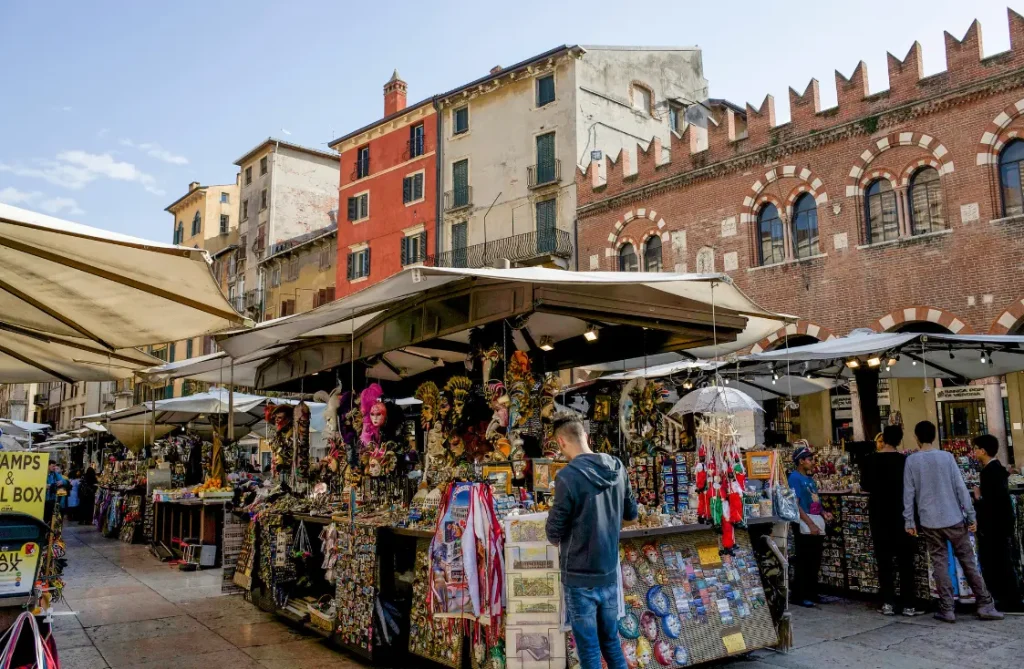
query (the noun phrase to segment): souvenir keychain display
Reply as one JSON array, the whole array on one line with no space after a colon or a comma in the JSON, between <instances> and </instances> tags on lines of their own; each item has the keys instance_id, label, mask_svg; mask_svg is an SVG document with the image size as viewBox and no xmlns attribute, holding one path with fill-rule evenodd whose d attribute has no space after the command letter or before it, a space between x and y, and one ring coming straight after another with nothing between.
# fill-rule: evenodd
<instances>
[{"instance_id":1,"label":"souvenir keychain display","mask_svg":"<svg viewBox=\"0 0 1024 669\"><path fill-rule=\"evenodd\" d=\"M842 528L845 551L847 575L847 587L853 591L874 594L879 590L878 573L868 515L868 497L864 495L842 495Z\"/></svg>"},{"instance_id":2,"label":"souvenir keychain display","mask_svg":"<svg viewBox=\"0 0 1024 669\"><path fill-rule=\"evenodd\" d=\"M413 654L454 669L458 669L461 665L463 638L461 627L440 619L434 620L428 614L428 604L430 557L429 551L430 541L426 539L418 539L416 547L416 553L409 639L409 651Z\"/></svg>"},{"instance_id":3,"label":"souvenir keychain display","mask_svg":"<svg viewBox=\"0 0 1024 669\"><path fill-rule=\"evenodd\" d=\"M630 484L634 493L637 503L650 507L657 506L657 489L655 474L655 458L648 456L636 456L630 458L628 468Z\"/></svg>"},{"instance_id":4,"label":"souvenir keychain display","mask_svg":"<svg viewBox=\"0 0 1024 669\"><path fill-rule=\"evenodd\" d=\"M658 478L660 500L662 513L671 514L685 513L688 509L689 501L688 495L690 482L689 471L685 453L660 454L660 474Z\"/></svg>"},{"instance_id":5,"label":"souvenir keychain display","mask_svg":"<svg viewBox=\"0 0 1024 669\"><path fill-rule=\"evenodd\" d=\"M358 520L350 525L338 525L338 549L340 554L338 560L336 597L338 616L337 633L342 643L360 649L365 653L373 653L373 630L374 610L377 599L376 558L377 528L375 524L362 524Z\"/></svg>"},{"instance_id":6,"label":"souvenir keychain display","mask_svg":"<svg viewBox=\"0 0 1024 669\"><path fill-rule=\"evenodd\" d=\"M842 511L841 496L827 493L819 495L824 511L832 515L826 522L826 527L822 559L818 582L827 587L841 590L846 588L846 552L842 522Z\"/></svg>"}]
</instances>

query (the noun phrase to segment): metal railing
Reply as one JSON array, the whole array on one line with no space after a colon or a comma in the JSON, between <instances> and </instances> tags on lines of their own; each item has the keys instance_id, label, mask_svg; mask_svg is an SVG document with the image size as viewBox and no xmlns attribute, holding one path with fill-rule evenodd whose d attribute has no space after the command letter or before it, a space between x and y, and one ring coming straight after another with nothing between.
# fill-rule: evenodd
<instances>
[{"instance_id":1,"label":"metal railing","mask_svg":"<svg viewBox=\"0 0 1024 669\"><path fill-rule=\"evenodd\" d=\"M472 186L467 185L453 189L444 193L444 211L452 211L472 206Z\"/></svg>"},{"instance_id":2,"label":"metal railing","mask_svg":"<svg viewBox=\"0 0 1024 669\"><path fill-rule=\"evenodd\" d=\"M33 396L33 404L37 406L47 406L49 403L49 393L38 393Z\"/></svg>"},{"instance_id":3,"label":"metal railing","mask_svg":"<svg viewBox=\"0 0 1024 669\"><path fill-rule=\"evenodd\" d=\"M255 309L261 309L263 302L263 290L258 288L252 290L246 291L244 295L244 305L246 309L254 308Z\"/></svg>"},{"instance_id":4,"label":"metal railing","mask_svg":"<svg viewBox=\"0 0 1024 669\"><path fill-rule=\"evenodd\" d=\"M404 153L404 158L407 160L424 155L425 151L425 137L421 137L416 139L409 139Z\"/></svg>"},{"instance_id":5,"label":"metal railing","mask_svg":"<svg viewBox=\"0 0 1024 669\"><path fill-rule=\"evenodd\" d=\"M488 267L500 259L506 259L513 263L521 263L544 256L553 256L563 258L570 258L572 254L572 238L569 232L560 229L552 231L532 232L503 238L426 257L425 265L436 267L475 268Z\"/></svg>"},{"instance_id":6,"label":"metal railing","mask_svg":"<svg viewBox=\"0 0 1024 669\"><path fill-rule=\"evenodd\" d=\"M245 308L244 299L243 295L237 295L228 299L234 310L239 313L243 313Z\"/></svg>"},{"instance_id":7,"label":"metal railing","mask_svg":"<svg viewBox=\"0 0 1024 669\"><path fill-rule=\"evenodd\" d=\"M528 188L535 188L559 182L561 180L560 169L560 160L554 158L553 160L540 163L528 167Z\"/></svg>"}]
</instances>

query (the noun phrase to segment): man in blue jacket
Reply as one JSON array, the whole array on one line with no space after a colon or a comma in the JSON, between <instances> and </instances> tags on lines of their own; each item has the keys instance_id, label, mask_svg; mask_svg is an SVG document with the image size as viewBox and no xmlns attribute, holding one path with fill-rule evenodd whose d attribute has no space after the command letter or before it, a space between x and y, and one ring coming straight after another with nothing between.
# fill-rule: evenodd
<instances>
[{"instance_id":1,"label":"man in blue jacket","mask_svg":"<svg viewBox=\"0 0 1024 669\"><path fill-rule=\"evenodd\" d=\"M618 602L617 578L619 539L622 521L634 521L639 512L622 463L612 455L592 453L584 426L577 414L565 413L555 417L552 425L553 433L563 453L571 462L556 475L554 500L545 526L548 540L559 547L559 559L567 609L581 663L582 669L601 669L602 654L609 669L627 669L617 630Z\"/></svg>"}]
</instances>

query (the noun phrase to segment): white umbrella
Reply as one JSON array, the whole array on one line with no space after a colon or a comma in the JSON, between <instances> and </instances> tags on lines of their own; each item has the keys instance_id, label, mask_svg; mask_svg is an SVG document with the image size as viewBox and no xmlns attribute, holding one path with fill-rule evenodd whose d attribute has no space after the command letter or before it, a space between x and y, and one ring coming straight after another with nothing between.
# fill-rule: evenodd
<instances>
[{"instance_id":1,"label":"white umbrella","mask_svg":"<svg viewBox=\"0 0 1024 669\"><path fill-rule=\"evenodd\" d=\"M744 393L734 388L721 386L709 386L694 390L681 398L670 410L668 414L705 413L723 413L732 414L744 411L763 411L762 407L753 399Z\"/></svg>"},{"instance_id":2,"label":"white umbrella","mask_svg":"<svg viewBox=\"0 0 1024 669\"><path fill-rule=\"evenodd\" d=\"M110 351L189 338L245 323L245 319L232 309L211 272L209 256L201 250L153 242L92 228L0 203L0 323L20 332L42 333L98 344L99 348ZM30 355L21 355L21 362L30 365L36 360Z\"/></svg>"}]
</instances>

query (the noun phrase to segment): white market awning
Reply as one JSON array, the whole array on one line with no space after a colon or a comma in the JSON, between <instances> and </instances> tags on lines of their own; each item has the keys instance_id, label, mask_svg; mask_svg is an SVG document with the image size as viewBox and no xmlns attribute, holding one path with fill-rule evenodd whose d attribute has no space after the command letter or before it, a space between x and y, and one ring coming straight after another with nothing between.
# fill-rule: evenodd
<instances>
[{"instance_id":1,"label":"white market awning","mask_svg":"<svg viewBox=\"0 0 1024 669\"><path fill-rule=\"evenodd\" d=\"M43 424L10 419L0 419L0 429L4 433L15 435L37 433L52 429L49 424Z\"/></svg>"},{"instance_id":2,"label":"white market awning","mask_svg":"<svg viewBox=\"0 0 1024 669\"><path fill-rule=\"evenodd\" d=\"M174 379L185 378L208 383L228 384L232 377L235 385L253 387L256 383L256 374L261 364L274 355L284 350L286 346L281 345L258 351L252 354L242 356L234 361L233 378L231 368L232 359L225 352L221 352L169 363L137 371L137 376L150 383L162 383Z\"/></svg>"},{"instance_id":3,"label":"white market awning","mask_svg":"<svg viewBox=\"0 0 1024 669\"><path fill-rule=\"evenodd\" d=\"M124 348L109 352L100 345L84 338L44 334L20 328L3 323L4 315L0 312L0 383L29 383L89 381L105 381L131 378L136 371L156 364L159 359L133 348ZM0 303L4 291L0 284ZM0 240L0 255L2 255L2 240Z\"/></svg>"},{"instance_id":4,"label":"white market awning","mask_svg":"<svg viewBox=\"0 0 1024 669\"><path fill-rule=\"evenodd\" d=\"M153 242L93 228L0 203L0 323L19 328L89 341L111 350L175 341L210 333L247 323L231 306L211 273L208 255L201 250ZM4 368L0 366L0 380L7 381Z\"/></svg>"},{"instance_id":5,"label":"white market awning","mask_svg":"<svg viewBox=\"0 0 1024 669\"><path fill-rule=\"evenodd\" d=\"M741 292L726 275L601 272L576 272L545 268L485 269L409 268L368 288L308 312L264 322L251 329L223 333L217 337L220 345L229 355L237 358L300 338L349 334L389 307L406 298L468 278L476 278L513 283L600 286L642 286L740 313L748 319L746 327L734 341L690 350L697 357L713 357L745 348L784 326L788 318L762 309Z\"/></svg>"}]
</instances>

